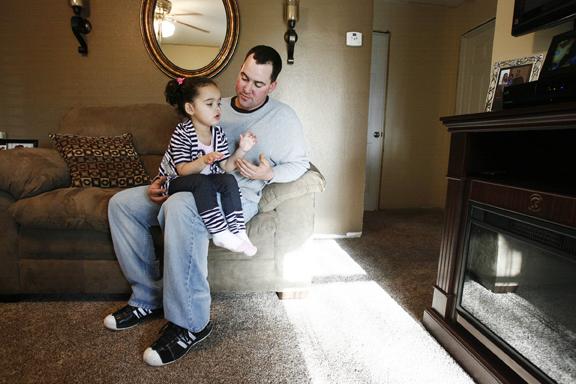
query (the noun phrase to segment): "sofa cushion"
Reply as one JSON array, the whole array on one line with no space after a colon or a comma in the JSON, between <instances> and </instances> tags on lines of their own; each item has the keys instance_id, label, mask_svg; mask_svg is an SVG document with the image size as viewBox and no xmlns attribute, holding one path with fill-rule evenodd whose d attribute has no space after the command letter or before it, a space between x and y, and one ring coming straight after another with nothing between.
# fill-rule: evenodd
<instances>
[{"instance_id":1,"label":"sofa cushion","mask_svg":"<svg viewBox=\"0 0 576 384\"><path fill-rule=\"evenodd\" d=\"M17 148L19 149L6 150L0 151L0 190L8 192L15 199L19 199L33 196L56 188L69 186L70 182L69 174L66 164L57 151L52 149L38 148Z\"/></svg>"},{"instance_id":2,"label":"sofa cushion","mask_svg":"<svg viewBox=\"0 0 576 384\"><path fill-rule=\"evenodd\" d=\"M52 229L95 230L106 232L108 228L107 208L109 199L121 189L115 188L73 188L62 188L29 198L17 201L9 207L9 211L17 223L24 227Z\"/></svg>"},{"instance_id":3,"label":"sofa cushion","mask_svg":"<svg viewBox=\"0 0 576 384\"><path fill-rule=\"evenodd\" d=\"M57 133L62 133L86 136L112 136L124 132L132 134L135 147L140 155L146 155L150 154L163 155L168 145L172 132L181 119L174 109L166 103L159 104L155 103L130 105L81 107L71 109L62 119Z\"/></svg>"},{"instance_id":4,"label":"sofa cushion","mask_svg":"<svg viewBox=\"0 0 576 384\"><path fill-rule=\"evenodd\" d=\"M132 134L127 133L117 136L103 136L95 137L64 134L50 134L49 136L54 145L66 162L70 171L73 187L100 187L104 188L127 187L132 187L149 183L149 177L132 142Z\"/></svg>"},{"instance_id":5,"label":"sofa cushion","mask_svg":"<svg viewBox=\"0 0 576 384\"><path fill-rule=\"evenodd\" d=\"M159 171L159 166L162 159L163 155L141 155L141 159L145 169L150 177L152 179L158 175Z\"/></svg>"}]
</instances>

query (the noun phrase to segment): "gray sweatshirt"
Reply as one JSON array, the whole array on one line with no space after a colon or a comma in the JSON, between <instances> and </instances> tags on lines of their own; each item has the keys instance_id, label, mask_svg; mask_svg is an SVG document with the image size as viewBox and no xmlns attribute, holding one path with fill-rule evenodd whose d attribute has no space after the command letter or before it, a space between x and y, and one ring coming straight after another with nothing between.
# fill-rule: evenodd
<instances>
[{"instance_id":1,"label":"gray sweatshirt","mask_svg":"<svg viewBox=\"0 0 576 384\"><path fill-rule=\"evenodd\" d=\"M230 154L236 150L238 143L239 135L249 130L257 136L257 144L246 154L245 159L259 165L259 153L263 154L273 167L274 176L270 183L283 183L295 180L301 176L309 167L308 150L301 122L292 108L285 104L270 97L264 105L257 109L249 112L233 109L231 98L223 98L222 103L222 119L220 124L228 139ZM251 201L258 202L261 196L261 192L267 182L260 180L248 180L235 171L233 173L237 180L244 197Z\"/></svg>"}]
</instances>

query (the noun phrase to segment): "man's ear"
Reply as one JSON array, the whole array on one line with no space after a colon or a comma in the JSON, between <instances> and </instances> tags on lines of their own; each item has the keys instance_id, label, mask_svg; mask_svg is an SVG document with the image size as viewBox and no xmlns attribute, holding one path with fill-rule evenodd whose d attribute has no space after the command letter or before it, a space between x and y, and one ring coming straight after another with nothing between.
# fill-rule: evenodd
<instances>
[{"instance_id":1,"label":"man's ear","mask_svg":"<svg viewBox=\"0 0 576 384\"><path fill-rule=\"evenodd\" d=\"M192 115L194 114L194 108L192 104L192 103L187 102L184 104L184 108L187 114L191 116Z\"/></svg>"},{"instance_id":2,"label":"man's ear","mask_svg":"<svg viewBox=\"0 0 576 384\"><path fill-rule=\"evenodd\" d=\"M276 88L277 86L277 81L275 81L271 83L268 90L268 94L272 93Z\"/></svg>"}]
</instances>

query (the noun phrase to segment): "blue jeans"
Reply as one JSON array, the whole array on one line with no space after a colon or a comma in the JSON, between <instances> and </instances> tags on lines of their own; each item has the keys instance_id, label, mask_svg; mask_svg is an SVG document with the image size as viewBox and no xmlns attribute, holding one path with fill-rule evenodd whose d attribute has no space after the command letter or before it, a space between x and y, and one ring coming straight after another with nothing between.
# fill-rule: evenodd
<instances>
[{"instance_id":1,"label":"blue jeans","mask_svg":"<svg viewBox=\"0 0 576 384\"><path fill-rule=\"evenodd\" d=\"M209 235L199 214L192 193L182 192L172 195L160 206L149 200L147 193L147 185L124 190L113 196L109 202L108 216L115 252L124 275L132 288L132 294L127 304L148 309L164 308L165 319L193 332L201 331L209 321L211 300L207 274ZM159 224L163 230L164 256L163 275L160 274L159 262L156 257L150 228ZM258 207L257 203L242 199L242 205L246 223L257 213Z\"/></svg>"}]
</instances>

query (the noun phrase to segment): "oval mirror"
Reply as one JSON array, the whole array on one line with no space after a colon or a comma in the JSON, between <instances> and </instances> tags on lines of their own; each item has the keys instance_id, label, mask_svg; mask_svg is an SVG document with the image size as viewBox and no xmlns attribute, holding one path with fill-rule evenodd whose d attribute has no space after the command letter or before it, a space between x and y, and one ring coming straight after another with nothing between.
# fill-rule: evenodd
<instances>
[{"instance_id":1,"label":"oval mirror","mask_svg":"<svg viewBox=\"0 0 576 384\"><path fill-rule=\"evenodd\" d=\"M141 29L145 46L154 63L165 73L172 77L180 77L201 76L212 77L221 72L230 60L237 44L239 32L239 12L236 0L143 0L141 10Z\"/></svg>"}]
</instances>

